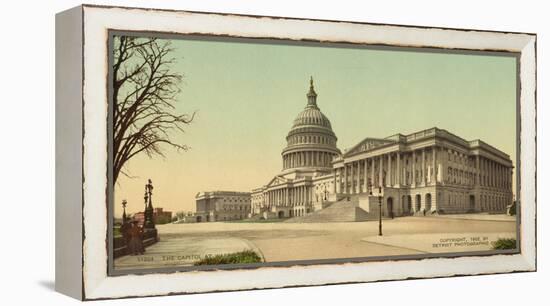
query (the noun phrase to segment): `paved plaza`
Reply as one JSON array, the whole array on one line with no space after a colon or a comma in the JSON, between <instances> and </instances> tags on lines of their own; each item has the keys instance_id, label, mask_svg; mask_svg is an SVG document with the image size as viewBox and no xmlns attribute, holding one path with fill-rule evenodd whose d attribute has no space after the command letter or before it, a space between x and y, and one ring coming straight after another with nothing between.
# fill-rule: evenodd
<instances>
[{"instance_id":1,"label":"paved plaza","mask_svg":"<svg viewBox=\"0 0 550 306\"><path fill-rule=\"evenodd\" d=\"M115 267L121 269L173 267L178 266L188 266L206 256L236 252L248 249L254 250L264 258L266 262L380 256L476 251L491 250L491 242L499 238L515 238L516 225L514 217L502 215L468 215L421 217L403 217L383 221L383 237L378 237L378 222L304 223L288 223L284 222L262 223L217 222L185 224L170 224L157 226L161 241L147 249L145 255L135 256L124 256L115 260Z\"/></svg>"}]
</instances>

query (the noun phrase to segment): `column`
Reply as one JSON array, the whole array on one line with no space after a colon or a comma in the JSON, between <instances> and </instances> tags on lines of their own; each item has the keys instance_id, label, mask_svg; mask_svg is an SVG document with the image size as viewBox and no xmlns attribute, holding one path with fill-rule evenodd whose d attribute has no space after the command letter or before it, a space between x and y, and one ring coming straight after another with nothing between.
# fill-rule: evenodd
<instances>
[{"instance_id":1,"label":"column","mask_svg":"<svg viewBox=\"0 0 550 306\"><path fill-rule=\"evenodd\" d=\"M337 168L336 173L337 173L336 186L336 193L340 193L342 192L341 189L342 176L342 172L341 168Z\"/></svg>"},{"instance_id":2,"label":"column","mask_svg":"<svg viewBox=\"0 0 550 306\"><path fill-rule=\"evenodd\" d=\"M360 179L360 161L357 161L357 169L356 186L356 193L360 193L361 192Z\"/></svg>"},{"instance_id":3,"label":"column","mask_svg":"<svg viewBox=\"0 0 550 306\"><path fill-rule=\"evenodd\" d=\"M436 184L436 148L434 145L432 148L432 163L431 168L430 183L434 185Z\"/></svg>"},{"instance_id":4,"label":"column","mask_svg":"<svg viewBox=\"0 0 550 306\"><path fill-rule=\"evenodd\" d=\"M495 164L492 160L491 163L491 187L495 188Z\"/></svg>"},{"instance_id":5,"label":"column","mask_svg":"<svg viewBox=\"0 0 550 306\"><path fill-rule=\"evenodd\" d=\"M502 189L504 189L504 185L503 178L504 178L503 171L503 166L499 164L499 184L500 182L499 187Z\"/></svg>"},{"instance_id":6,"label":"column","mask_svg":"<svg viewBox=\"0 0 550 306\"><path fill-rule=\"evenodd\" d=\"M400 162L401 156L400 152L397 152L396 157L396 183L397 187L399 187L401 183L401 169Z\"/></svg>"},{"instance_id":7,"label":"column","mask_svg":"<svg viewBox=\"0 0 550 306\"><path fill-rule=\"evenodd\" d=\"M355 185L355 178L357 170L356 168L355 170L355 162L351 162L350 166L349 164L350 176L350 189L349 193L354 194L356 186Z\"/></svg>"},{"instance_id":8,"label":"column","mask_svg":"<svg viewBox=\"0 0 550 306\"><path fill-rule=\"evenodd\" d=\"M384 186L383 175L383 156L381 155L377 158L379 158L379 183L377 187L381 187Z\"/></svg>"},{"instance_id":9,"label":"column","mask_svg":"<svg viewBox=\"0 0 550 306\"><path fill-rule=\"evenodd\" d=\"M480 166L481 174L481 186L485 186L486 176L485 176L487 173L485 169L485 159L481 157L480 156L479 160L481 164Z\"/></svg>"},{"instance_id":10,"label":"column","mask_svg":"<svg viewBox=\"0 0 550 306\"><path fill-rule=\"evenodd\" d=\"M416 154L414 150L412 152L412 181L411 186L414 187L415 187L416 183Z\"/></svg>"},{"instance_id":11,"label":"column","mask_svg":"<svg viewBox=\"0 0 550 306\"><path fill-rule=\"evenodd\" d=\"M364 192L368 192L368 159L364 159Z\"/></svg>"},{"instance_id":12,"label":"column","mask_svg":"<svg viewBox=\"0 0 550 306\"><path fill-rule=\"evenodd\" d=\"M374 158L373 156L370 160L370 172L371 188L375 189L374 188Z\"/></svg>"},{"instance_id":13,"label":"column","mask_svg":"<svg viewBox=\"0 0 550 306\"><path fill-rule=\"evenodd\" d=\"M421 176L421 185L426 185L426 159L425 148L423 148L422 151L422 162L421 167L422 165Z\"/></svg>"},{"instance_id":14,"label":"column","mask_svg":"<svg viewBox=\"0 0 550 306\"><path fill-rule=\"evenodd\" d=\"M500 164L496 163L495 164L495 175L496 183L496 187L500 189Z\"/></svg>"},{"instance_id":15,"label":"column","mask_svg":"<svg viewBox=\"0 0 550 306\"><path fill-rule=\"evenodd\" d=\"M391 187L392 185L392 179L393 175L391 158L392 154L393 153L388 153L388 159L387 157L388 163L388 168L386 176L386 186Z\"/></svg>"},{"instance_id":16,"label":"column","mask_svg":"<svg viewBox=\"0 0 550 306\"><path fill-rule=\"evenodd\" d=\"M492 187L493 185L493 174L491 170L493 170L492 168L491 161L489 160L487 160L487 187Z\"/></svg>"},{"instance_id":17,"label":"column","mask_svg":"<svg viewBox=\"0 0 550 306\"><path fill-rule=\"evenodd\" d=\"M337 171L338 173L337 169L333 169L333 180L332 193L334 194L338 192L337 183Z\"/></svg>"},{"instance_id":18,"label":"column","mask_svg":"<svg viewBox=\"0 0 550 306\"><path fill-rule=\"evenodd\" d=\"M344 182L343 186L344 188L343 193L345 194L349 193L346 191L348 190L347 187L348 176L347 173L347 166L344 162Z\"/></svg>"},{"instance_id":19,"label":"column","mask_svg":"<svg viewBox=\"0 0 550 306\"><path fill-rule=\"evenodd\" d=\"M475 180L477 181L473 182L478 185L480 185L481 180L481 176L480 165L479 155L476 155L476 176Z\"/></svg>"}]
</instances>

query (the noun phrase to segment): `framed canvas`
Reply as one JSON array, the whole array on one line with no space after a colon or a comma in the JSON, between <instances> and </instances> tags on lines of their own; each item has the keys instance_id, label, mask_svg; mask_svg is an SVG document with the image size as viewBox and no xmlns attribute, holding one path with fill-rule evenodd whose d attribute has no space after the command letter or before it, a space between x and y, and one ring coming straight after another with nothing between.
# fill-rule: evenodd
<instances>
[{"instance_id":1,"label":"framed canvas","mask_svg":"<svg viewBox=\"0 0 550 306\"><path fill-rule=\"evenodd\" d=\"M536 34L210 13L82 5L56 15L56 290L76 298L86 300L425 278L536 271Z\"/></svg>"}]
</instances>

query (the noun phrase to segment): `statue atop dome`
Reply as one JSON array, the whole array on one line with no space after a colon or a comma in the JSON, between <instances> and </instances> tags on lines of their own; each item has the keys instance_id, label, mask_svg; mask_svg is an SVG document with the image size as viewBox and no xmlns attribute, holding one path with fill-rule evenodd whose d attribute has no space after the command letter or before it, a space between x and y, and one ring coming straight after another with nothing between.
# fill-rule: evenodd
<instances>
[{"instance_id":1,"label":"statue atop dome","mask_svg":"<svg viewBox=\"0 0 550 306\"><path fill-rule=\"evenodd\" d=\"M317 108L316 99L317 95L314 89L313 81L313 77L311 75L310 77L310 86L309 91L307 94L308 102L306 107L313 107Z\"/></svg>"}]
</instances>

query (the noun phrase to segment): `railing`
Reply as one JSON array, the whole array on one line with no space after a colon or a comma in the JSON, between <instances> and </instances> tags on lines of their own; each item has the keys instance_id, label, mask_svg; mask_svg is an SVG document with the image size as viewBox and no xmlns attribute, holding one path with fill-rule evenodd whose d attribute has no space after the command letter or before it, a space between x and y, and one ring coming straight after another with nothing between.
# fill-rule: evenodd
<instances>
[{"instance_id":1,"label":"railing","mask_svg":"<svg viewBox=\"0 0 550 306\"><path fill-rule=\"evenodd\" d=\"M127 240L124 237L120 236L118 237L114 237L113 246L113 258L117 258L128 254ZM146 229L144 232L143 239L142 243L144 248L152 245L159 241L157 229Z\"/></svg>"}]
</instances>

